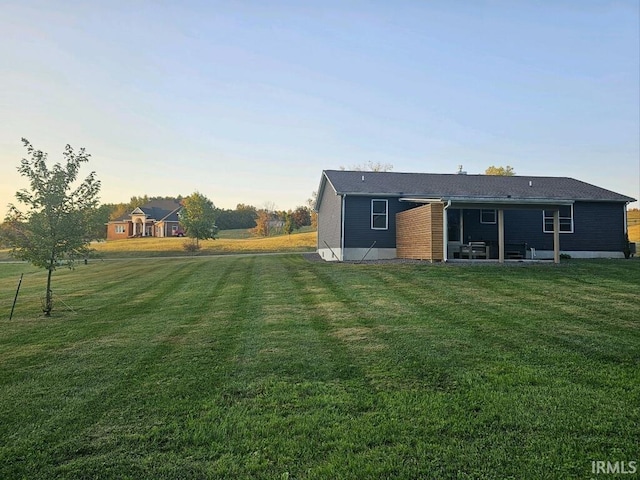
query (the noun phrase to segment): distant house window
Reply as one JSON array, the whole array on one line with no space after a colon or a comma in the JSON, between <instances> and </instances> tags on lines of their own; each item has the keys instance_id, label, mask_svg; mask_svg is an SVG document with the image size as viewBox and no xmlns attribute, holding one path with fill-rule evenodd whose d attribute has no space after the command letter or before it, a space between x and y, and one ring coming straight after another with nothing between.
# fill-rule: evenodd
<instances>
[{"instance_id":1,"label":"distant house window","mask_svg":"<svg viewBox=\"0 0 640 480\"><path fill-rule=\"evenodd\" d=\"M482 209L480 212L480 223L483 224L495 224L497 223L496 218L497 218L495 209Z\"/></svg>"},{"instance_id":2,"label":"distant house window","mask_svg":"<svg viewBox=\"0 0 640 480\"><path fill-rule=\"evenodd\" d=\"M174 233L178 230L178 226L176 225L172 225L171 228L172 234L176 234Z\"/></svg>"},{"instance_id":3,"label":"distant house window","mask_svg":"<svg viewBox=\"0 0 640 480\"><path fill-rule=\"evenodd\" d=\"M115 233L118 234L124 234L125 232L125 226L123 225L115 225Z\"/></svg>"},{"instance_id":4,"label":"distant house window","mask_svg":"<svg viewBox=\"0 0 640 480\"><path fill-rule=\"evenodd\" d=\"M561 206L559 210L559 233L573 233L574 229L573 216L573 205ZM549 210L543 210L543 233L553 233L553 216L554 212Z\"/></svg>"},{"instance_id":5,"label":"distant house window","mask_svg":"<svg viewBox=\"0 0 640 480\"><path fill-rule=\"evenodd\" d=\"M375 230L384 230L388 229L388 200L381 200L373 199L371 202L371 228Z\"/></svg>"}]
</instances>

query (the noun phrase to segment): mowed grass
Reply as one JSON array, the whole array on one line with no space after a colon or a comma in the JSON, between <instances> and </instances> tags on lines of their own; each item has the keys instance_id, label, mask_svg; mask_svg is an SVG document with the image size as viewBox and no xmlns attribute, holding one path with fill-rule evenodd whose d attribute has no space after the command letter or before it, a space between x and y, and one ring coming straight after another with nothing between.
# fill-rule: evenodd
<instances>
[{"instance_id":1,"label":"mowed grass","mask_svg":"<svg viewBox=\"0 0 640 480\"><path fill-rule=\"evenodd\" d=\"M44 274L22 264L0 264L0 478L255 478L259 479L394 478L521 479L592 478L592 461L638 461L640 432L640 261L572 261L559 265L501 266L497 265L333 264L306 261L301 255L95 261L55 273L53 289L57 300L53 318L39 317L39 298L44 285ZM18 279L21 272L26 272L13 321L7 320Z\"/></svg>"}]
</instances>

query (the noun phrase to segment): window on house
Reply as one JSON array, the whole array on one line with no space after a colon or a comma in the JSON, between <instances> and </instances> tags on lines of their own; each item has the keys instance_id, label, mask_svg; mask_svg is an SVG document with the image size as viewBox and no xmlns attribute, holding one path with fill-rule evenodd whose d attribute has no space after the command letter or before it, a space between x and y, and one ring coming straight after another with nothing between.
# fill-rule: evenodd
<instances>
[{"instance_id":1,"label":"window on house","mask_svg":"<svg viewBox=\"0 0 640 480\"><path fill-rule=\"evenodd\" d=\"M573 233L574 228L573 219L573 205L561 206L559 210L559 233ZM553 216L554 212L550 210L543 210L543 233L553 233Z\"/></svg>"},{"instance_id":2,"label":"window on house","mask_svg":"<svg viewBox=\"0 0 640 480\"><path fill-rule=\"evenodd\" d=\"M378 230L384 230L388 229L388 200L381 200L373 199L371 202L371 228Z\"/></svg>"},{"instance_id":3,"label":"window on house","mask_svg":"<svg viewBox=\"0 0 640 480\"><path fill-rule=\"evenodd\" d=\"M496 224L497 222L496 217L497 219L497 214L495 209L481 209L480 214L480 223L483 224Z\"/></svg>"},{"instance_id":4,"label":"window on house","mask_svg":"<svg viewBox=\"0 0 640 480\"><path fill-rule=\"evenodd\" d=\"M125 232L125 226L123 225L115 225L115 233L118 234L124 234Z\"/></svg>"},{"instance_id":5,"label":"window on house","mask_svg":"<svg viewBox=\"0 0 640 480\"><path fill-rule=\"evenodd\" d=\"M172 234L176 234L174 233L178 230L178 226L176 225L172 225L171 228Z\"/></svg>"}]
</instances>

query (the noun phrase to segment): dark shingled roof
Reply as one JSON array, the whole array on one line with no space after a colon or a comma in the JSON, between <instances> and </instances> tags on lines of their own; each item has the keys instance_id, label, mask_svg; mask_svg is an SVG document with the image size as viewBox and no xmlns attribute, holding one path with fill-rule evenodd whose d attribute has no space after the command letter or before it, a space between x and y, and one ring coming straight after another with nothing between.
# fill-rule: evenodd
<instances>
[{"instance_id":1,"label":"dark shingled roof","mask_svg":"<svg viewBox=\"0 0 640 480\"><path fill-rule=\"evenodd\" d=\"M181 206L179 202L175 200L155 200L139 207L147 216L148 219L152 219L158 221L179 221L177 214L178 210ZM131 212L129 212L114 221L125 221L130 219Z\"/></svg>"},{"instance_id":2,"label":"dark shingled roof","mask_svg":"<svg viewBox=\"0 0 640 480\"><path fill-rule=\"evenodd\" d=\"M454 174L405 173L389 172L374 172L327 170L323 174L338 194L357 195L378 195L404 197L423 197L449 199L464 198L489 199L504 198L528 200L590 201L633 202L635 199L569 177L503 176Z\"/></svg>"}]
</instances>

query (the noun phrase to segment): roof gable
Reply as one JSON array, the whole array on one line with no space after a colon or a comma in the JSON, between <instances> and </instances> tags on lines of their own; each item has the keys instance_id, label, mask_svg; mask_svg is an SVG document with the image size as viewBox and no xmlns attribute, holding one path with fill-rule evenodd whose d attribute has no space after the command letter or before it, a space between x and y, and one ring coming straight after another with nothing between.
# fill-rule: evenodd
<instances>
[{"instance_id":1,"label":"roof gable","mask_svg":"<svg viewBox=\"0 0 640 480\"><path fill-rule=\"evenodd\" d=\"M450 174L345 171L339 170L325 170L317 198L328 183L338 195L356 195L400 197L425 197L449 200L468 198L481 199L492 199L507 198L515 200L588 201L631 202L635 199L568 177L505 176Z\"/></svg>"}]
</instances>

